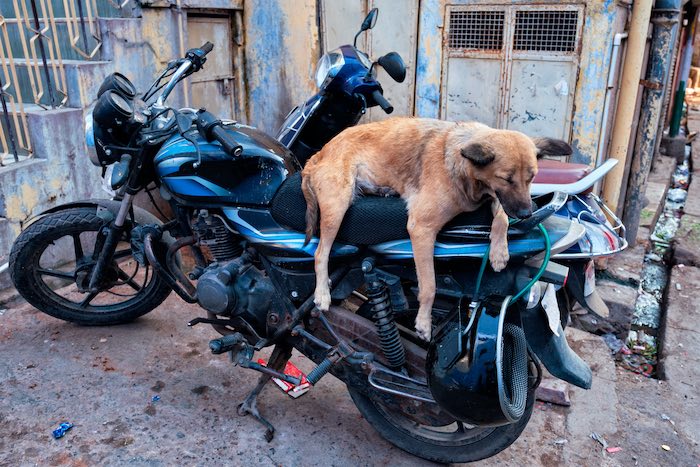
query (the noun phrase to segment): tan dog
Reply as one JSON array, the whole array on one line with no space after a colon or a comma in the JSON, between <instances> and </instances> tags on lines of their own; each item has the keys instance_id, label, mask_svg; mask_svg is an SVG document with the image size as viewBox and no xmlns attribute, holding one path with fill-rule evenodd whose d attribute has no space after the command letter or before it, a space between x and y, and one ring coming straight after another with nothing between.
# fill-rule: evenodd
<instances>
[{"instance_id":1,"label":"tan dog","mask_svg":"<svg viewBox=\"0 0 700 467\"><path fill-rule=\"evenodd\" d=\"M490 201L493 214L491 233L490 263L495 271L503 270L509 259L507 240L508 217L527 218L532 214L530 184L537 172L537 158L546 155L571 154L571 148L565 142L546 138L531 138L519 132L493 129L480 123L456 123L430 119L396 118L384 121L351 127L334 138L309 160L303 172L302 189L307 203L306 222L307 243L315 230L320 209L320 239L315 255L316 284L315 303L320 310L328 310L331 301L328 270L329 254L345 213L358 193L385 193L389 190L397 193L407 202L408 218L407 228L411 240L419 287L419 310L415 325L417 334L427 341L431 335L431 312L436 289L433 255L436 236L443 226L458 214L475 210L486 201Z\"/></svg>"}]
</instances>

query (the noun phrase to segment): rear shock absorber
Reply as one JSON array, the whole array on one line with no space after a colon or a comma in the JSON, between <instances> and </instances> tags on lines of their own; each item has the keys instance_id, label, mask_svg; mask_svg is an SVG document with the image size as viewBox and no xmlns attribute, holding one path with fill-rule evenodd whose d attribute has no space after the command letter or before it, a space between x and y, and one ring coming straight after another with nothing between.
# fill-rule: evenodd
<instances>
[{"instance_id":1,"label":"rear shock absorber","mask_svg":"<svg viewBox=\"0 0 700 467\"><path fill-rule=\"evenodd\" d=\"M381 348L389 364L392 369L398 369L404 366L405 362L405 350L400 338L399 330L394 319L394 316L387 287L385 283L379 279L374 271L373 260L367 259L362 262L362 269L365 274L367 286L366 291L380 342Z\"/></svg>"}]
</instances>

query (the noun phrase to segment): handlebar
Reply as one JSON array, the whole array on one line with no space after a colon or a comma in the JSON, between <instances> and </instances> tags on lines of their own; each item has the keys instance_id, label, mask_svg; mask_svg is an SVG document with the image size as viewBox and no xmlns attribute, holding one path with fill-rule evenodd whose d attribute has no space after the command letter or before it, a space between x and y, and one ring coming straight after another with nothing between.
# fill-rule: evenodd
<instances>
[{"instance_id":1,"label":"handlebar","mask_svg":"<svg viewBox=\"0 0 700 467\"><path fill-rule=\"evenodd\" d=\"M372 97L377 104L388 114L390 114L393 112L394 108L391 103L387 100L379 90L375 90L372 94Z\"/></svg>"},{"instance_id":2,"label":"handlebar","mask_svg":"<svg viewBox=\"0 0 700 467\"><path fill-rule=\"evenodd\" d=\"M204 56L205 55L212 51L214 46L211 42L208 41L199 48L204 52Z\"/></svg>"},{"instance_id":3,"label":"handlebar","mask_svg":"<svg viewBox=\"0 0 700 467\"><path fill-rule=\"evenodd\" d=\"M242 152L242 146L236 142L234 138L223 128L221 120L217 119L213 114L201 108L197 113L196 125L199 132L207 141L211 141L215 140L219 142L227 153L232 156L239 156Z\"/></svg>"},{"instance_id":4,"label":"handlebar","mask_svg":"<svg viewBox=\"0 0 700 467\"><path fill-rule=\"evenodd\" d=\"M185 58L181 59L176 62L177 68L176 70L158 98L156 104L157 107L163 107L164 102L180 80L189 75L200 70L206 61L206 55L213 50L214 45L210 42L207 42L200 47L190 49L185 53Z\"/></svg>"}]
</instances>

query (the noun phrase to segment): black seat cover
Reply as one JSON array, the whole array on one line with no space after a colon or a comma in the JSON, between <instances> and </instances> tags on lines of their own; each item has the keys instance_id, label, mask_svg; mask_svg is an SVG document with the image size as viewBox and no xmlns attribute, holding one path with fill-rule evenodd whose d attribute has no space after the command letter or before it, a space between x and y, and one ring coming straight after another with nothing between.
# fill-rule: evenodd
<instances>
[{"instance_id":1,"label":"black seat cover","mask_svg":"<svg viewBox=\"0 0 700 467\"><path fill-rule=\"evenodd\" d=\"M408 219L405 202L400 197L358 196L346 213L338 234L337 238L343 242L362 245L371 245L394 240L404 239L409 237L406 227ZM306 204L301 188L301 173L296 173L285 180L272 200L271 211L272 216L279 224L297 231L305 232L306 226L305 220ZM490 225L492 217L488 203L474 212L461 214L451 221L448 225Z\"/></svg>"}]
</instances>

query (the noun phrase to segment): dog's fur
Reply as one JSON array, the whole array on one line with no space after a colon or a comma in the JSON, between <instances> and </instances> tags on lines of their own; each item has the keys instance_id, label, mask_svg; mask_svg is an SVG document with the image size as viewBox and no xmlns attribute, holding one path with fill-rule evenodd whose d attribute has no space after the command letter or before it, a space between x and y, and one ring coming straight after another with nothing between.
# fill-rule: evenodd
<instances>
[{"instance_id":1,"label":"dog's fur","mask_svg":"<svg viewBox=\"0 0 700 467\"><path fill-rule=\"evenodd\" d=\"M494 217L490 234L491 247L489 257L493 269L500 272L509 260L507 240L508 217L525 218L531 215L530 184L537 172L537 158L546 155L571 154L571 149L565 142L546 138L531 138L519 132L506 130L497 130L475 122L459 123L417 118L394 118L388 120L351 127L335 137L310 159L303 171L302 189L307 203L306 222L306 238L308 243L315 230L320 210L320 239L315 255L316 284L315 302L320 310L328 310L331 301L328 270L329 254L345 213L358 192L376 194L397 193L406 201L408 212L408 231L411 239L419 287L419 310L415 325L417 335L428 341L431 335L431 312L436 289L433 254L437 234L446 223L460 213L474 210L489 200Z\"/></svg>"}]
</instances>

